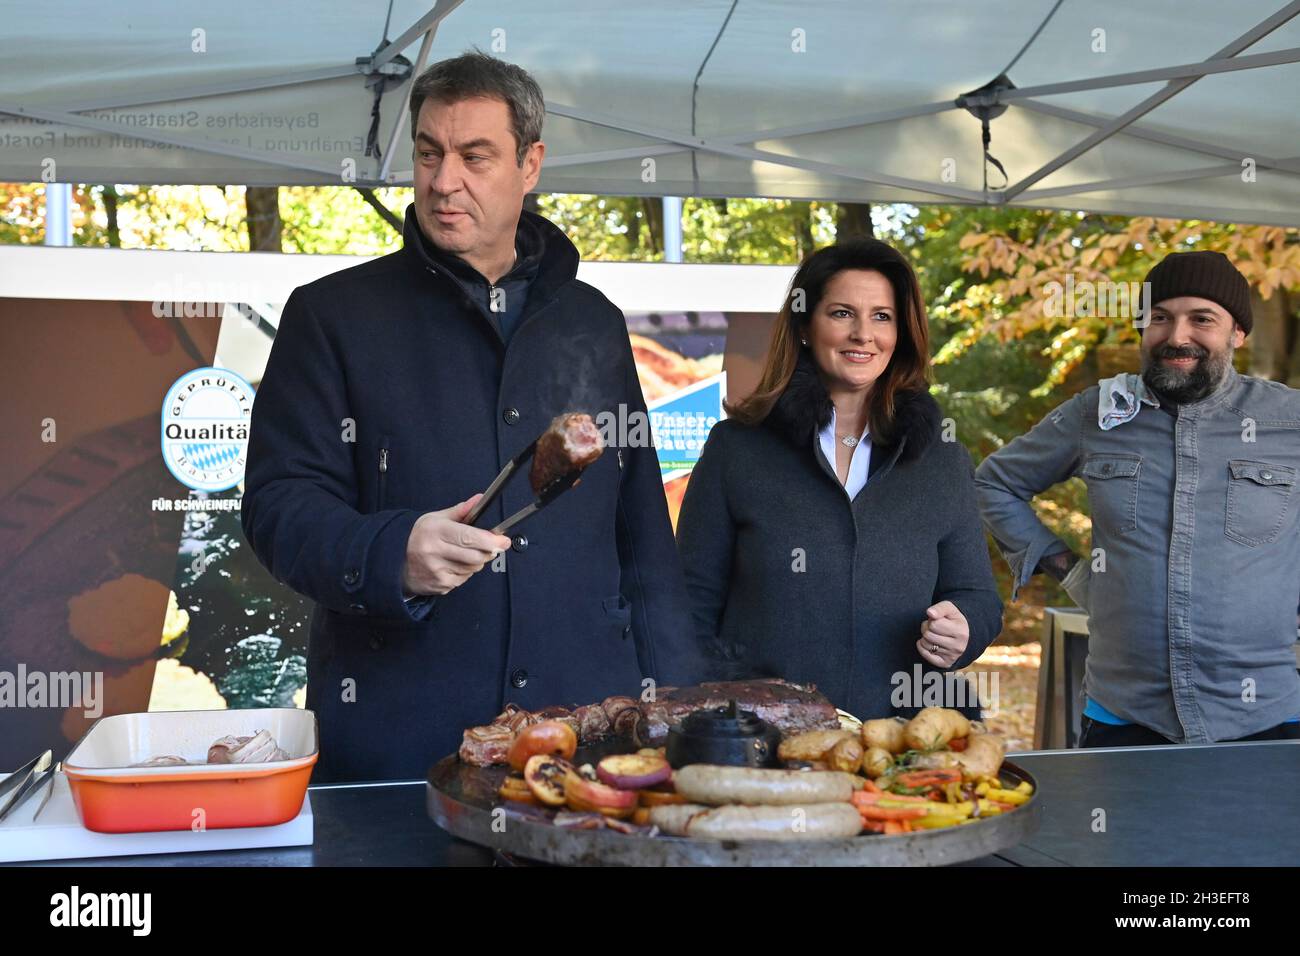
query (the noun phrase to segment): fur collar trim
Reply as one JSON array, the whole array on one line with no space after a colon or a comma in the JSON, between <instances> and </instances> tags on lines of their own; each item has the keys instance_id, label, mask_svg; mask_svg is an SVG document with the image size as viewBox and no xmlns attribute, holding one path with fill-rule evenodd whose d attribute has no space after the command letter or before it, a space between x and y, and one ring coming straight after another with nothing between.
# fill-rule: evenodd
<instances>
[{"instance_id":1,"label":"fur collar trim","mask_svg":"<svg viewBox=\"0 0 1300 956\"><path fill-rule=\"evenodd\" d=\"M765 419L764 425L778 432L800 449L809 449L815 437L830 421L833 406L810 355L804 350L800 355L790 382ZM938 435L942 418L941 409L926 389L899 393L896 398L894 423L890 434L885 436L872 435L873 453L877 450L893 449L901 443L900 460L912 460L920 457Z\"/></svg>"}]
</instances>

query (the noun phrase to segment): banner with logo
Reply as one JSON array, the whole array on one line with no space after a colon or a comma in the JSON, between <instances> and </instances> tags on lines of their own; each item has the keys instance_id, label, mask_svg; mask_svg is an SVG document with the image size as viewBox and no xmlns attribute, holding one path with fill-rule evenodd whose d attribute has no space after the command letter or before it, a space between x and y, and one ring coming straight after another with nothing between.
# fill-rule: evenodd
<instances>
[{"instance_id":1,"label":"banner with logo","mask_svg":"<svg viewBox=\"0 0 1300 956\"><path fill-rule=\"evenodd\" d=\"M155 507L157 502L189 494L165 466L159 429L164 395L185 374L213 363L220 329L220 318L156 316L149 302L0 298L0 389L6 414L0 420L0 644L0 768L12 769L47 747L60 759L97 717L147 709L169 619L178 618L172 593L185 512Z\"/></svg>"},{"instance_id":2,"label":"banner with logo","mask_svg":"<svg viewBox=\"0 0 1300 956\"><path fill-rule=\"evenodd\" d=\"M712 427L725 416L722 401L747 395L757 383L774 314L739 312L689 312L681 313L628 313L627 318L631 342L659 458L672 525L676 528L680 507L691 473Z\"/></svg>"}]
</instances>

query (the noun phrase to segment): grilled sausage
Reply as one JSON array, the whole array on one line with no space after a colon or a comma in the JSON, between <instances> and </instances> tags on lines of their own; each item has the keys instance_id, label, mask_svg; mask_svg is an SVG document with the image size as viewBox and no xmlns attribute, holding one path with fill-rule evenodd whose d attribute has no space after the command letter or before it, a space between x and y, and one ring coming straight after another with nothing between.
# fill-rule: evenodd
<instances>
[{"instance_id":1,"label":"grilled sausage","mask_svg":"<svg viewBox=\"0 0 1300 956\"><path fill-rule=\"evenodd\" d=\"M803 806L724 806L693 815L687 820L686 835L693 838L739 840L779 840L784 841L851 838L862 830L862 819L854 805L847 803L820 803Z\"/></svg>"},{"instance_id":2,"label":"grilled sausage","mask_svg":"<svg viewBox=\"0 0 1300 956\"><path fill-rule=\"evenodd\" d=\"M673 777L676 789L687 801L717 806L728 804L763 805L796 805L841 802L848 803L854 789L850 773L829 771L799 771L696 764L681 768Z\"/></svg>"},{"instance_id":3,"label":"grilled sausage","mask_svg":"<svg viewBox=\"0 0 1300 956\"><path fill-rule=\"evenodd\" d=\"M650 824L656 826L663 832L672 836L686 836L688 823L692 817L711 809L705 806L696 804L670 804L650 808L649 819Z\"/></svg>"}]
</instances>

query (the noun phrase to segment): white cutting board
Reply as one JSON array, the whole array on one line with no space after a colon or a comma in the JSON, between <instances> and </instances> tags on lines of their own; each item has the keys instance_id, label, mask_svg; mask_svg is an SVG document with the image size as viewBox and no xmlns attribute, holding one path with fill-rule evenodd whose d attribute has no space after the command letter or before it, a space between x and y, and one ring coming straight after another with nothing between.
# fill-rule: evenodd
<instances>
[{"instance_id":1,"label":"white cutting board","mask_svg":"<svg viewBox=\"0 0 1300 956\"><path fill-rule=\"evenodd\" d=\"M32 819L44 794L31 796L0 824L0 862L40 861L115 856L175 853L310 845L315 837L309 794L305 796L301 811L292 821L269 827L216 829L197 832L188 830L121 834L97 833L84 828L76 811L66 777L60 772L55 778L49 801L37 820Z\"/></svg>"}]
</instances>

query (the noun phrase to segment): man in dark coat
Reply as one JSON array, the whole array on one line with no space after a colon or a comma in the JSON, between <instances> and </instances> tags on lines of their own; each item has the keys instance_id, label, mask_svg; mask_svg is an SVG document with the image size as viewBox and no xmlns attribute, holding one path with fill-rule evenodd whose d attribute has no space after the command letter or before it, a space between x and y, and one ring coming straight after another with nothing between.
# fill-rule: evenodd
<instances>
[{"instance_id":1,"label":"man in dark coat","mask_svg":"<svg viewBox=\"0 0 1300 956\"><path fill-rule=\"evenodd\" d=\"M642 694L654 682L688 683L697 678L697 657L655 449L638 423L646 410L622 313L597 290L575 279L579 253L556 226L521 207L541 172L542 93L525 71L478 52L436 64L417 79L411 97L416 196L406 215L403 250L297 288L286 304L252 416L242 520L249 545L277 579L316 601L309 637L307 707L317 713L322 735L316 780L416 778L459 744L463 728L489 722L510 700L528 709ZM533 500L526 474L518 477L473 528L463 522L476 494L560 413L585 410L595 417L612 443L572 489L504 536L486 530Z\"/></svg>"}]
</instances>

